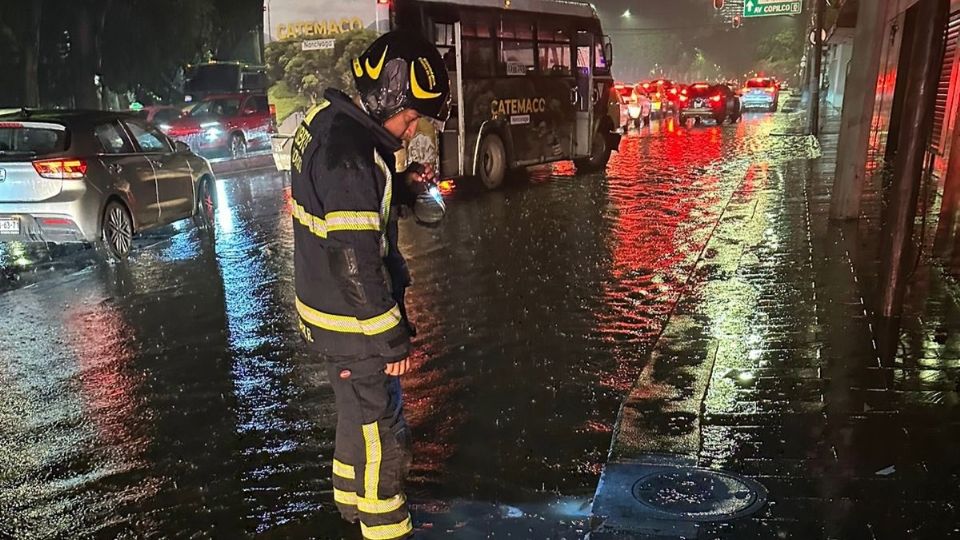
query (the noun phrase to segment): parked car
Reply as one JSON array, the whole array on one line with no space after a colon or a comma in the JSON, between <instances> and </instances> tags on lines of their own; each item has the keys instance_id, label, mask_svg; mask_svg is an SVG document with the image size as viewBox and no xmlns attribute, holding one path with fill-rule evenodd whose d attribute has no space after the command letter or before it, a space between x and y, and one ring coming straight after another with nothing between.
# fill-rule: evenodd
<instances>
[{"instance_id":1,"label":"parked car","mask_svg":"<svg viewBox=\"0 0 960 540\"><path fill-rule=\"evenodd\" d=\"M704 119L713 119L719 126L729 119L733 122L739 121L741 114L741 106L739 98L726 85L712 85L705 82L693 84L683 90L680 97L681 108L679 114L680 123L684 124L693 117L698 125Z\"/></svg>"},{"instance_id":2,"label":"parked car","mask_svg":"<svg viewBox=\"0 0 960 540\"><path fill-rule=\"evenodd\" d=\"M192 153L186 145L172 141L155 127L132 114L101 111L22 111L0 116L0 241L14 241L64 243L86 242L99 244L115 258L124 259L132 249L134 235L147 229L193 217L204 230L211 230L215 200L214 191L215 177L208 162Z\"/></svg>"},{"instance_id":3,"label":"parked car","mask_svg":"<svg viewBox=\"0 0 960 540\"><path fill-rule=\"evenodd\" d=\"M236 93L211 95L196 103L187 115L169 123L166 132L171 138L185 142L196 154L212 158L219 157L244 158L250 151L271 150L271 136L277 131L275 118L271 112L266 94L260 93Z\"/></svg>"},{"instance_id":4,"label":"parked car","mask_svg":"<svg viewBox=\"0 0 960 540\"><path fill-rule=\"evenodd\" d=\"M742 95L742 102L744 110L754 110L758 109L770 112L776 112L778 109L780 88L776 80L768 77L761 77L748 80L746 86L743 90Z\"/></svg>"}]
</instances>

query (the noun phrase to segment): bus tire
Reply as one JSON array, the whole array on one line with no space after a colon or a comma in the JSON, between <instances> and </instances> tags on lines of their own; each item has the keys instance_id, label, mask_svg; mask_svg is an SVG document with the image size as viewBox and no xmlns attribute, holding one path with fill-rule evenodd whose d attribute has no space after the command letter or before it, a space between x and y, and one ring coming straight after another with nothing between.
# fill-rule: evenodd
<instances>
[{"instance_id":1,"label":"bus tire","mask_svg":"<svg viewBox=\"0 0 960 540\"><path fill-rule=\"evenodd\" d=\"M477 167L478 177L486 189L493 190L498 188L502 185L507 173L507 158L505 146L501 138L496 134L488 134L482 139L478 155L478 162Z\"/></svg>"},{"instance_id":2,"label":"bus tire","mask_svg":"<svg viewBox=\"0 0 960 540\"><path fill-rule=\"evenodd\" d=\"M578 172L599 172L605 170L612 151L609 141L602 129L595 135L590 157L585 158L581 158L574 161L577 168Z\"/></svg>"}]
</instances>

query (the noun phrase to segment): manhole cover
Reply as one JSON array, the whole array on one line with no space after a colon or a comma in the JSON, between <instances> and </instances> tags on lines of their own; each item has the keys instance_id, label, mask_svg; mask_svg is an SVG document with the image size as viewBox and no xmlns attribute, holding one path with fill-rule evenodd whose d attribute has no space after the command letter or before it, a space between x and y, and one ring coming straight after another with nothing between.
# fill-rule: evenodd
<instances>
[{"instance_id":1,"label":"manhole cover","mask_svg":"<svg viewBox=\"0 0 960 540\"><path fill-rule=\"evenodd\" d=\"M722 472L693 468L658 472L642 477L634 484L632 492L637 501L649 509L666 515L671 519L698 521L720 521L749 515L761 508L766 500L766 490L758 483Z\"/></svg>"}]
</instances>

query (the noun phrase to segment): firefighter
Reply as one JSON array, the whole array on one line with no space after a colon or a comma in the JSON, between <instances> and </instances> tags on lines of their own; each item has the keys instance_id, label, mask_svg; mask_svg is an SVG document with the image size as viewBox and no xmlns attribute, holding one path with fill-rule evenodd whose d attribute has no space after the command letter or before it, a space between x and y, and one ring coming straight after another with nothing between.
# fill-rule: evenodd
<instances>
[{"instance_id":1,"label":"firefighter","mask_svg":"<svg viewBox=\"0 0 960 540\"><path fill-rule=\"evenodd\" d=\"M443 204L433 183L433 168L417 164L397 173L393 155L414 135L420 117L445 122L449 107L449 77L438 50L416 34L392 32L379 37L352 65L358 97L355 102L340 91L328 89L318 104L309 111L294 137L291 156L295 260L296 306L302 338L325 360L335 395L338 418L333 466L334 499L343 518L351 522L359 521L364 539L389 540L410 537L412 526L403 486L410 460L398 378L409 370L410 329L401 300L409 278L397 247L397 207L400 202L411 205L419 221L434 224L443 217Z\"/></svg>"}]
</instances>

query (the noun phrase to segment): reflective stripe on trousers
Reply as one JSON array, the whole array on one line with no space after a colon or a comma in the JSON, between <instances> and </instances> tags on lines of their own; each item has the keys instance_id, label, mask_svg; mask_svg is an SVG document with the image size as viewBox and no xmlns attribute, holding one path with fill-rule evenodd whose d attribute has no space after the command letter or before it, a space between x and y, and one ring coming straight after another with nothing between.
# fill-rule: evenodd
<instances>
[{"instance_id":1,"label":"reflective stripe on trousers","mask_svg":"<svg viewBox=\"0 0 960 540\"><path fill-rule=\"evenodd\" d=\"M359 362L328 362L328 372L336 395L338 419L333 467L334 500L345 519L352 521L359 519L363 536L366 540L393 540L407 537L413 530L402 487L409 465L409 453L406 447L406 426L402 413L402 400L398 378L384 375L382 359L372 359ZM341 375L346 370L351 372L345 380Z\"/></svg>"}]
</instances>

